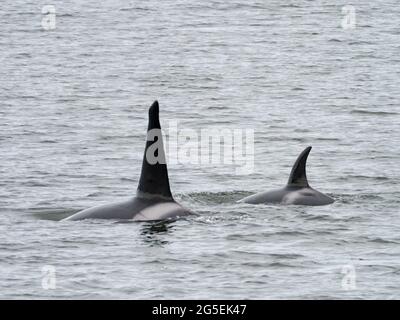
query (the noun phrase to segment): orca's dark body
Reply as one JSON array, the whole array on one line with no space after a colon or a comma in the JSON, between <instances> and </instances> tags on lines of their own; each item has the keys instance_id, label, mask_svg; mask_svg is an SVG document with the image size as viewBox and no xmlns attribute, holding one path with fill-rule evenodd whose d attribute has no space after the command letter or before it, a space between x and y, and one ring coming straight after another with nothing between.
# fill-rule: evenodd
<instances>
[{"instance_id":1,"label":"orca's dark body","mask_svg":"<svg viewBox=\"0 0 400 320\"><path fill-rule=\"evenodd\" d=\"M190 210L184 208L173 199L170 189L167 167L165 160L165 156L159 119L159 106L156 100L149 110L149 120L146 144L139 183L135 197L125 201L91 208L81 211L63 220L103 219L130 219L134 221L152 221L176 218L192 214ZM159 148L154 149L155 142ZM155 163L152 159L158 159L159 161Z\"/></svg>"},{"instance_id":2,"label":"orca's dark body","mask_svg":"<svg viewBox=\"0 0 400 320\"><path fill-rule=\"evenodd\" d=\"M334 202L334 199L310 187L307 180L306 173L306 162L312 147L307 147L298 157L292 169L287 185L283 188L259 193L247 197L239 201L252 204L258 204L277 203L299 205L317 206L330 204Z\"/></svg>"}]
</instances>

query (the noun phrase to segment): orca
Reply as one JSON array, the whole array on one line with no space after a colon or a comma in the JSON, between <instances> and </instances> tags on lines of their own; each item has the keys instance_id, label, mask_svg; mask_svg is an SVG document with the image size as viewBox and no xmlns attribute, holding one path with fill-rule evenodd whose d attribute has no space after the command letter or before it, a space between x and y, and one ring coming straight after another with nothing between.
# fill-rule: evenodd
<instances>
[{"instance_id":1,"label":"orca","mask_svg":"<svg viewBox=\"0 0 400 320\"><path fill-rule=\"evenodd\" d=\"M173 198L170 188L160 123L159 120L159 104L156 100L149 109L149 115L147 135L141 173L137 190L135 196L125 201L89 208L74 214L63 220L104 219L115 219L120 220L129 219L133 221L156 221L176 218L193 214L194 213L178 204Z\"/></svg>"},{"instance_id":2,"label":"orca","mask_svg":"<svg viewBox=\"0 0 400 320\"><path fill-rule=\"evenodd\" d=\"M284 188L259 193L246 197L238 201L251 204L259 204L276 203L298 205L317 206L330 204L334 202L334 199L314 189L309 185L306 174L306 162L312 147L310 146L305 149L302 152L298 157L292 168L287 184Z\"/></svg>"}]
</instances>

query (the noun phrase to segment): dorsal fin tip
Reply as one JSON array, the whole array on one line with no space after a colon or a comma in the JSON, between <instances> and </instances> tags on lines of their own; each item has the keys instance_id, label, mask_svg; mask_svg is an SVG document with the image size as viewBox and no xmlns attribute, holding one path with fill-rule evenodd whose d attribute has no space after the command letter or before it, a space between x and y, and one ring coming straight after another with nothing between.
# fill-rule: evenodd
<instances>
[{"instance_id":1,"label":"dorsal fin tip","mask_svg":"<svg viewBox=\"0 0 400 320\"><path fill-rule=\"evenodd\" d=\"M290 174L289 179L287 184L293 186L309 187L306 174L306 164L308 156L313 146L309 146L303 150L296 160L296 161L293 166Z\"/></svg>"},{"instance_id":2,"label":"dorsal fin tip","mask_svg":"<svg viewBox=\"0 0 400 320\"><path fill-rule=\"evenodd\" d=\"M156 113L158 113L159 109L159 104L157 100L156 99L150 107L149 110L149 114Z\"/></svg>"},{"instance_id":3,"label":"dorsal fin tip","mask_svg":"<svg viewBox=\"0 0 400 320\"><path fill-rule=\"evenodd\" d=\"M159 104L157 100L155 100L151 106L150 105L149 111L148 130L155 129L159 129L161 128L159 120Z\"/></svg>"}]
</instances>

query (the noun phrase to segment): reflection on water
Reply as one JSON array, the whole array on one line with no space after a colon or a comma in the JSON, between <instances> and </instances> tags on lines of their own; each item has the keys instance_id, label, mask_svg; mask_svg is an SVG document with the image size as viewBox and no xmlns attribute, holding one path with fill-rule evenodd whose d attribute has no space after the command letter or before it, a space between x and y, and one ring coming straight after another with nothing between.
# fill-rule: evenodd
<instances>
[{"instance_id":1,"label":"reflection on water","mask_svg":"<svg viewBox=\"0 0 400 320\"><path fill-rule=\"evenodd\" d=\"M144 223L141 232L141 236L143 237L143 241L153 246L157 246L169 244L165 237L161 237L164 235L171 232L173 229L173 221L158 221L156 222L148 222Z\"/></svg>"}]
</instances>

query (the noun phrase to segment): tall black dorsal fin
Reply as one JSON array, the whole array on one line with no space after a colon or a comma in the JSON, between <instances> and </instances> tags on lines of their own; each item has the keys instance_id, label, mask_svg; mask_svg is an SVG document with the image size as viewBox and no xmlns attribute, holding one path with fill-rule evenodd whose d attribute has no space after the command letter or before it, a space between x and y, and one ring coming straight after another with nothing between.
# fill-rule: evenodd
<instances>
[{"instance_id":1,"label":"tall black dorsal fin","mask_svg":"<svg viewBox=\"0 0 400 320\"><path fill-rule=\"evenodd\" d=\"M311 146L310 146L305 149L302 152L298 157L292 168L289 179L287 184L293 186L308 187L309 185L307 180L306 171L306 164L308 156L312 148Z\"/></svg>"},{"instance_id":2,"label":"tall black dorsal fin","mask_svg":"<svg viewBox=\"0 0 400 320\"><path fill-rule=\"evenodd\" d=\"M141 174L138 187L138 195L146 197L147 196L159 196L172 199L172 195L170 189L168 174L161 130L159 119L159 106L158 101L155 101L149 109L149 116L148 127L145 150L143 160Z\"/></svg>"}]
</instances>

